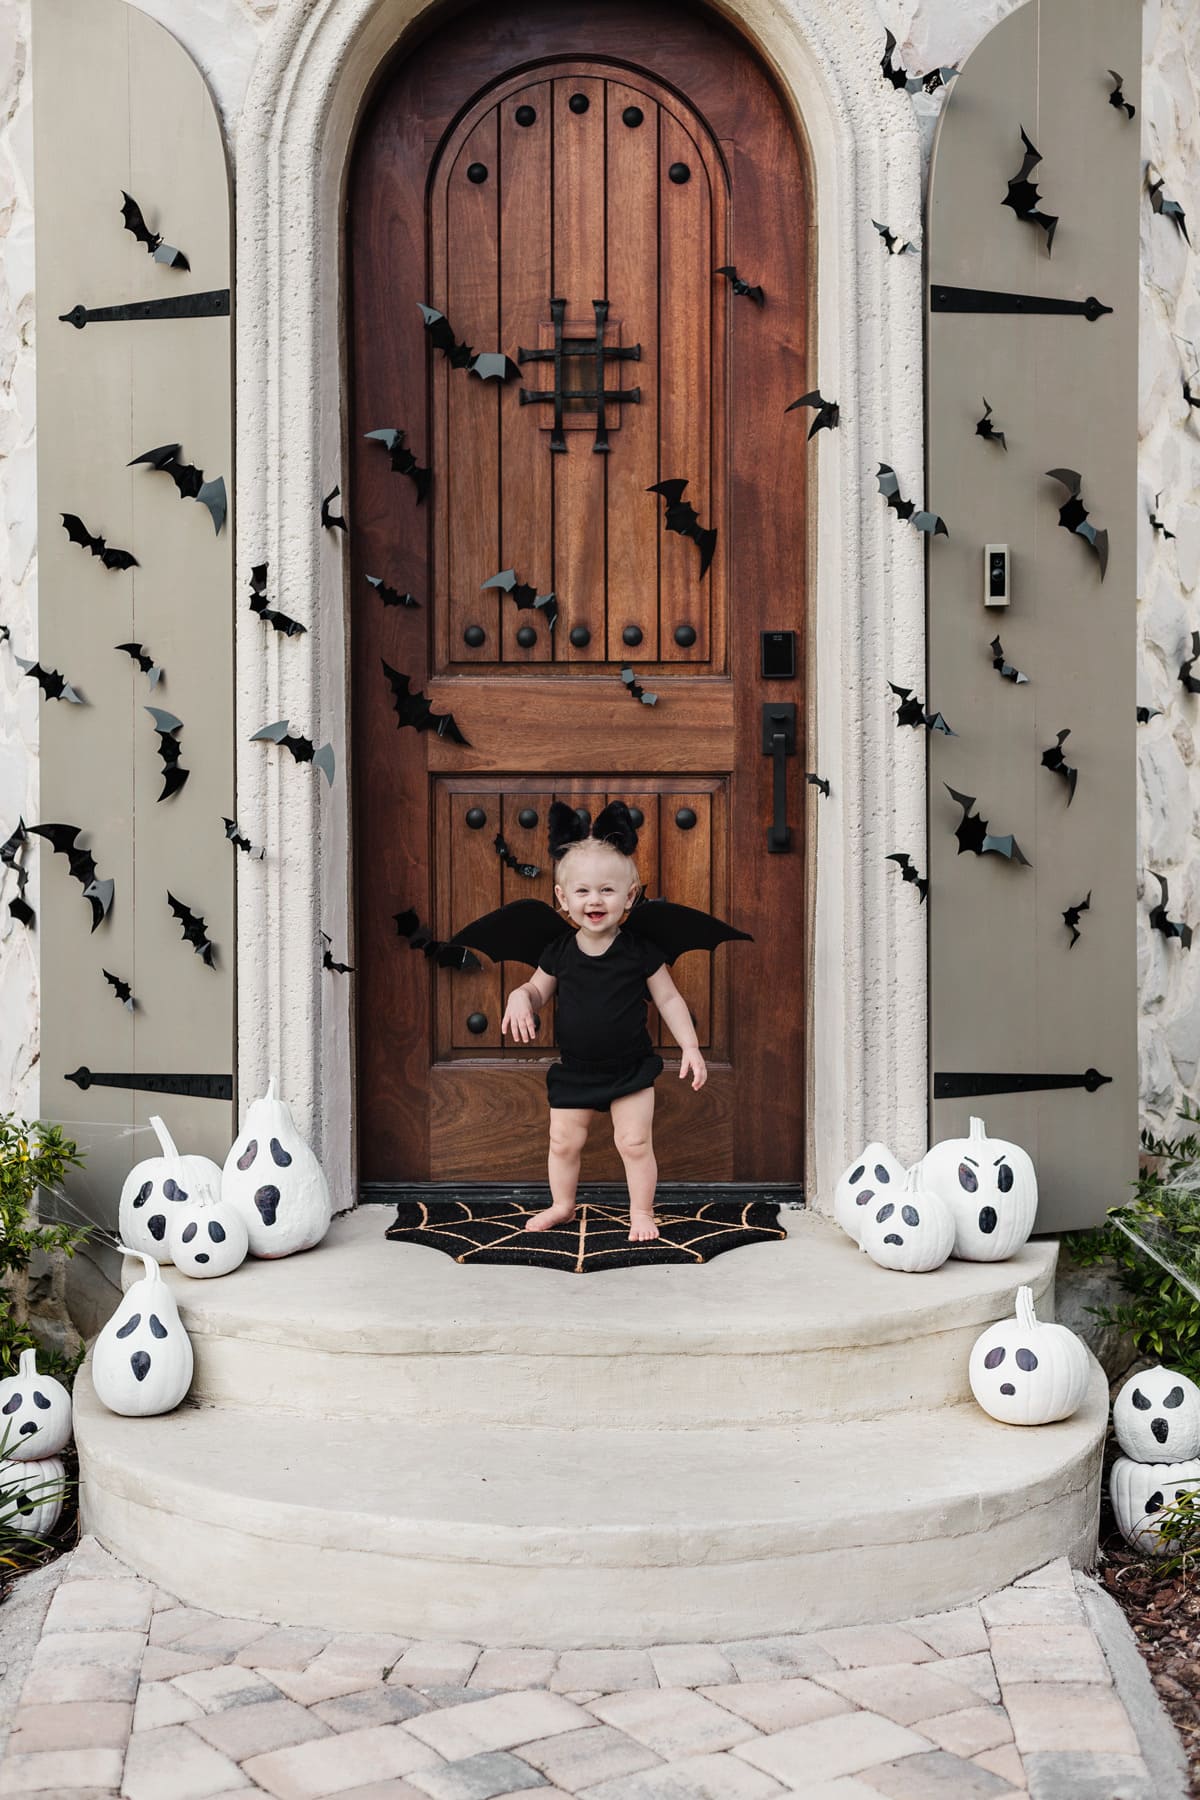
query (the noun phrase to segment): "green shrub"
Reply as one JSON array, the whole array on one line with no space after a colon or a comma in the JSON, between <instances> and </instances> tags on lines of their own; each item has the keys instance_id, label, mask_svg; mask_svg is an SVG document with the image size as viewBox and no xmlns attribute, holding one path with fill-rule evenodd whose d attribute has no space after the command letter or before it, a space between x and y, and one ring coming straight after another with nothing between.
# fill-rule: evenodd
<instances>
[{"instance_id":1,"label":"green shrub","mask_svg":"<svg viewBox=\"0 0 1200 1800\"><path fill-rule=\"evenodd\" d=\"M24 1313L24 1280L34 1253L60 1250L70 1256L87 1235L87 1228L62 1223L44 1224L37 1222L36 1203L38 1191L60 1192L66 1170L83 1165L75 1143L64 1137L61 1126L18 1119L13 1113L0 1115L0 1378L17 1372L20 1351L37 1345ZM39 1362L48 1372L69 1376L76 1365L56 1355L39 1351Z\"/></svg>"}]
</instances>

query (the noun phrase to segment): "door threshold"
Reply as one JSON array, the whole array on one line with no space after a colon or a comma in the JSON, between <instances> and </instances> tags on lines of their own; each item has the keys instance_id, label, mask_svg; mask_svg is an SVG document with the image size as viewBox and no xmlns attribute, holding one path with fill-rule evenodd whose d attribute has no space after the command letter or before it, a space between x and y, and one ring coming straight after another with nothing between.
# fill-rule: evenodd
<instances>
[{"instance_id":1,"label":"door threshold","mask_svg":"<svg viewBox=\"0 0 1200 1800\"><path fill-rule=\"evenodd\" d=\"M460 1182L368 1182L359 1183L358 1204L394 1205L403 1202L418 1202L431 1207L461 1201L492 1201L544 1205L550 1196L545 1182L510 1183ZM801 1183L712 1182L659 1183L656 1197L659 1204L699 1204L710 1201L737 1204L764 1202L802 1206L806 1203ZM628 1205L628 1190L622 1182L580 1183L578 1202L620 1206Z\"/></svg>"}]
</instances>

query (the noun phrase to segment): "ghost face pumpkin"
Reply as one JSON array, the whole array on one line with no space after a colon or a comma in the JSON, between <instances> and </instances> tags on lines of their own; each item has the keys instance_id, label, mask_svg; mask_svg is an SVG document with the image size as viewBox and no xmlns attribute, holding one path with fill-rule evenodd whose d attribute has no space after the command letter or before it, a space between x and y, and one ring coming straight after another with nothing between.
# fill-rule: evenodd
<instances>
[{"instance_id":1,"label":"ghost face pumpkin","mask_svg":"<svg viewBox=\"0 0 1200 1800\"><path fill-rule=\"evenodd\" d=\"M1200 1509L1200 1460L1193 1459L1167 1464L1147 1464L1123 1457L1114 1462L1110 1475L1110 1495L1114 1516L1123 1536L1132 1545L1152 1555L1170 1553L1177 1540L1163 1534L1163 1527L1156 1522L1165 1509L1176 1508L1190 1497Z\"/></svg>"},{"instance_id":2,"label":"ghost face pumpkin","mask_svg":"<svg viewBox=\"0 0 1200 1800\"><path fill-rule=\"evenodd\" d=\"M211 1189L202 1189L187 1201L173 1209L168 1235L168 1246L172 1263L182 1273L199 1279L225 1275L240 1266L248 1254L248 1231L242 1216L232 1203L221 1199Z\"/></svg>"},{"instance_id":3,"label":"ghost face pumpkin","mask_svg":"<svg viewBox=\"0 0 1200 1800\"><path fill-rule=\"evenodd\" d=\"M1031 1158L1016 1144L987 1137L983 1120L971 1117L968 1138L947 1139L929 1149L921 1165L923 1184L937 1192L950 1207L956 1223L955 1257L964 1260L992 1261L1008 1259L1026 1242L1032 1230L1037 1208L1037 1184Z\"/></svg>"},{"instance_id":4,"label":"ghost face pumpkin","mask_svg":"<svg viewBox=\"0 0 1200 1800\"><path fill-rule=\"evenodd\" d=\"M1128 1458L1147 1463L1167 1460L1184 1461L1200 1455L1200 1388L1186 1376L1157 1366L1130 1377L1122 1387L1113 1405L1113 1424L1120 1448Z\"/></svg>"},{"instance_id":5,"label":"ghost face pumpkin","mask_svg":"<svg viewBox=\"0 0 1200 1800\"><path fill-rule=\"evenodd\" d=\"M869 1208L885 1203L905 1178L905 1169L886 1146L878 1142L871 1142L843 1174L835 1186L834 1211L836 1221L853 1240L861 1245L864 1219Z\"/></svg>"},{"instance_id":6,"label":"ghost face pumpkin","mask_svg":"<svg viewBox=\"0 0 1200 1800\"><path fill-rule=\"evenodd\" d=\"M124 1180L119 1205L119 1236L134 1252L148 1254L163 1264L170 1260L167 1238L172 1208L188 1199L195 1187L204 1183L217 1192L222 1177L219 1166L209 1158L197 1155L180 1155L161 1117L152 1117L150 1121L161 1146L162 1154L139 1162Z\"/></svg>"},{"instance_id":7,"label":"ghost face pumpkin","mask_svg":"<svg viewBox=\"0 0 1200 1800\"><path fill-rule=\"evenodd\" d=\"M327 1183L317 1158L298 1133L286 1102L275 1098L273 1077L265 1095L250 1104L243 1125L226 1158L221 1179L221 1199L232 1204L246 1224L251 1255L273 1259L311 1248L325 1236L333 1213Z\"/></svg>"},{"instance_id":8,"label":"ghost face pumpkin","mask_svg":"<svg viewBox=\"0 0 1200 1800\"><path fill-rule=\"evenodd\" d=\"M1038 1425L1064 1419L1076 1412L1086 1397L1090 1379L1090 1358L1083 1341L1065 1327L1036 1320L1031 1287L1018 1289L1015 1320L1004 1320L986 1330L975 1342L969 1361L969 1381L976 1401L991 1417L1010 1425Z\"/></svg>"},{"instance_id":9,"label":"ghost face pumpkin","mask_svg":"<svg viewBox=\"0 0 1200 1800\"><path fill-rule=\"evenodd\" d=\"M36 1370L36 1350L28 1349L20 1354L18 1374L0 1381L0 1455L20 1461L53 1456L70 1441L72 1416L70 1394L59 1381Z\"/></svg>"},{"instance_id":10,"label":"ghost face pumpkin","mask_svg":"<svg viewBox=\"0 0 1200 1800\"><path fill-rule=\"evenodd\" d=\"M861 1247L880 1266L902 1272L928 1272L941 1266L948 1259L955 1240L955 1227L952 1213L939 1196L919 1184L917 1167L907 1173L899 1188L892 1186L890 1198L883 1199L878 1194L866 1208L862 1226Z\"/></svg>"},{"instance_id":11,"label":"ghost face pumpkin","mask_svg":"<svg viewBox=\"0 0 1200 1800\"><path fill-rule=\"evenodd\" d=\"M193 1352L174 1299L162 1278L157 1261L147 1253L139 1253L145 1268L145 1276L131 1284L118 1307L95 1341L91 1362L92 1381L97 1396L110 1411L127 1416L150 1416L170 1411L185 1397L193 1375ZM125 1246L119 1246L128 1254L135 1254Z\"/></svg>"},{"instance_id":12,"label":"ghost face pumpkin","mask_svg":"<svg viewBox=\"0 0 1200 1800\"><path fill-rule=\"evenodd\" d=\"M36 1460L0 1461L0 1529L40 1538L53 1529L62 1513L66 1486L65 1465L57 1456Z\"/></svg>"}]
</instances>

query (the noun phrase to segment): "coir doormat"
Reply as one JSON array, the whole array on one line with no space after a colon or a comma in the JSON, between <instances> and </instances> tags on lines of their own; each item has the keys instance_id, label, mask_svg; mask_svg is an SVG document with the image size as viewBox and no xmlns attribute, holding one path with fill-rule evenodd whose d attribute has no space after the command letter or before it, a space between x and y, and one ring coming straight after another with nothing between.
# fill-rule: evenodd
<instances>
[{"instance_id":1,"label":"coir doormat","mask_svg":"<svg viewBox=\"0 0 1200 1800\"><path fill-rule=\"evenodd\" d=\"M430 1203L416 1200L399 1202L396 1220L386 1229L388 1239L433 1247L464 1263L504 1263L556 1268L576 1275L621 1267L661 1264L698 1264L743 1245L782 1239L788 1235L778 1222L778 1204L759 1200L660 1202L656 1209L661 1236L647 1242L629 1243L629 1209L606 1203L582 1201L572 1222L537 1234L524 1231L527 1218L545 1206L546 1200L446 1200Z\"/></svg>"}]
</instances>

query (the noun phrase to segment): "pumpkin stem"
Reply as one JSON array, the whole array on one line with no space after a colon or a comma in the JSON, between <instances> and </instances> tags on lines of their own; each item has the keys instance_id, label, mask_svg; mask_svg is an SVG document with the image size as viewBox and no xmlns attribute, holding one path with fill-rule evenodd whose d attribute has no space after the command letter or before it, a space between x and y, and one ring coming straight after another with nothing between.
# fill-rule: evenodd
<instances>
[{"instance_id":1,"label":"pumpkin stem","mask_svg":"<svg viewBox=\"0 0 1200 1800\"><path fill-rule=\"evenodd\" d=\"M1029 1331L1035 1329L1038 1323L1034 1308L1033 1289L1028 1286L1023 1286L1018 1289L1016 1300L1016 1316L1023 1330Z\"/></svg>"},{"instance_id":2,"label":"pumpkin stem","mask_svg":"<svg viewBox=\"0 0 1200 1800\"><path fill-rule=\"evenodd\" d=\"M273 1101L275 1097L276 1076L272 1075L269 1080L267 1090L264 1098L269 1101Z\"/></svg>"},{"instance_id":3,"label":"pumpkin stem","mask_svg":"<svg viewBox=\"0 0 1200 1800\"><path fill-rule=\"evenodd\" d=\"M972 1116L969 1122L969 1136L972 1141L980 1141L986 1137L985 1123L983 1119Z\"/></svg>"},{"instance_id":4,"label":"pumpkin stem","mask_svg":"<svg viewBox=\"0 0 1200 1800\"><path fill-rule=\"evenodd\" d=\"M168 1158L173 1161L178 1161L179 1155L177 1148L164 1122L161 1117L155 1115L150 1117L150 1123L158 1138L164 1157Z\"/></svg>"},{"instance_id":5,"label":"pumpkin stem","mask_svg":"<svg viewBox=\"0 0 1200 1800\"><path fill-rule=\"evenodd\" d=\"M31 1378L37 1374L36 1363L36 1348L28 1348L21 1352L19 1358L19 1373L22 1378Z\"/></svg>"},{"instance_id":6,"label":"pumpkin stem","mask_svg":"<svg viewBox=\"0 0 1200 1800\"><path fill-rule=\"evenodd\" d=\"M143 1279L161 1280L161 1271L157 1260L146 1252L134 1250L122 1244L118 1244L118 1248L125 1256L138 1258L143 1262L145 1273Z\"/></svg>"},{"instance_id":7,"label":"pumpkin stem","mask_svg":"<svg viewBox=\"0 0 1200 1800\"><path fill-rule=\"evenodd\" d=\"M910 1193L916 1191L921 1167L921 1159L907 1169L902 1186L903 1191Z\"/></svg>"}]
</instances>

